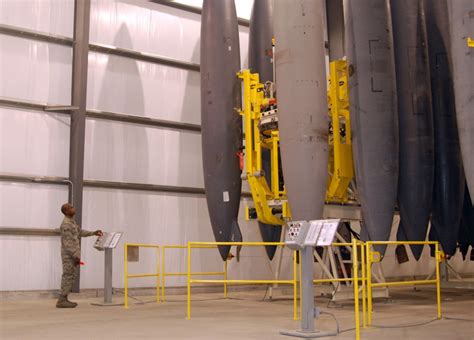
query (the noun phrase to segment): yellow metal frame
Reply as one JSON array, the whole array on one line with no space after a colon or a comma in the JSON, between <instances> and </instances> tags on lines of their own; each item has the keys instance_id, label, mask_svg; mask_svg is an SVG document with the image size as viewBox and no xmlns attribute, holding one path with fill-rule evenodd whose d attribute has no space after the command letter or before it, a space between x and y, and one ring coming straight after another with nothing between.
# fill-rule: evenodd
<instances>
[{"instance_id":1,"label":"yellow metal frame","mask_svg":"<svg viewBox=\"0 0 474 340\"><path fill-rule=\"evenodd\" d=\"M427 241L373 241L363 242L353 239L351 243L332 243L333 247L351 247L352 251L353 278L321 279L312 280L314 284L341 282L353 282L356 339L360 340L360 316L359 287L362 291L362 326L365 328L372 325L373 303L373 289L377 287L384 287L410 285L431 284L436 285L437 315L438 319L442 318L441 306L440 263L445 260L444 254L440 249L439 242ZM220 272L191 272L192 249L213 249L220 245L237 246L285 246L283 242L188 242L187 246L179 245L167 245L163 246L157 245L128 243L124 244L124 285L125 291L124 306L128 309L128 278L157 277L156 302L160 302L160 288L163 302L165 298L165 276L187 276L187 319L191 319L191 284L223 284L225 297L227 297L227 284L284 284L293 285L293 319L298 320L301 316L301 303L298 309L298 298L301 302L301 263L297 265L297 252L293 251L293 280L228 280L228 262L224 261L224 270ZM372 264L380 261L380 254L372 249L374 245L435 245L435 262L436 278L429 280L418 280L376 283L372 283ZM130 246L156 249L157 263L157 273L128 274L128 250ZM187 272L165 272L165 259L166 249L187 249ZM193 279L192 276L207 276L223 275L223 279ZM298 295L298 286L300 291Z\"/></svg>"},{"instance_id":2,"label":"yellow metal frame","mask_svg":"<svg viewBox=\"0 0 474 340\"><path fill-rule=\"evenodd\" d=\"M157 277L156 294L156 302L159 303L160 301L160 263L159 259L160 255L160 245L141 244L129 243L125 243L124 248L124 308L129 308L128 299L128 279L132 278L151 277ZM128 274L128 247L133 247L152 248L156 248L157 264L157 269L156 273L132 274Z\"/></svg>"},{"instance_id":3,"label":"yellow metal frame","mask_svg":"<svg viewBox=\"0 0 474 340\"><path fill-rule=\"evenodd\" d=\"M347 62L343 60L330 62L330 71L328 89L329 114L331 119L332 133L329 138L329 157L328 170L329 174L328 186L326 196L327 201L344 203L348 201L348 187L354 177L351 136L351 129L349 105L349 92L348 79ZM341 127L344 127L345 132L344 136L341 132Z\"/></svg>"},{"instance_id":4,"label":"yellow metal frame","mask_svg":"<svg viewBox=\"0 0 474 340\"><path fill-rule=\"evenodd\" d=\"M258 73L251 73L249 69L238 72L237 77L243 82L243 109L239 110L244 119L245 141L245 161L244 178L248 180L257 215L258 221L273 225L283 225L283 219L291 217L291 213L286 194L286 190L280 191L280 183L278 162L279 154L279 130L272 130L269 137L261 134L259 127L262 116L262 108L269 105L272 98L265 97L264 85L260 81ZM349 105L349 94L347 61L342 60L330 62L330 70L328 92L328 107L333 132L328 139L329 149L329 157L328 170L329 174L326 201L344 203L348 201L348 188L354 176L351 136L351 129ZM271 185L267 183L262 167L262 149L269 149L271 156ZM269 201L280 201L282 205L282 220L273 214ZM246 208L246 219L250 219L248 208ZM340 129L344 127L345 135Z\"/></svg>"},{"instance_id":5,"label":"yellow metal frame","mask_svg":"<svg viewBox=\"0 0 474 340\"><path fill-rule=\"evenodd\" d=\"M192 279L191 262L191 249L207 247L215 245L246 246L284 246L285 244L281 242L188 242L188 273L187 296L187 319L191 319L191 285L196 283L201 284L223 283L230 284L289 284L293 285L293 319L297 320L301 318L301 302L298 308L298 298L301 301L301 261L298 267L297 260L297 251L293 251L293 280L228 280L227 277L223 280L208 280ZM365 328L367 323L366 304L366 290L365 265L364 261L365 257L365 243L354 239L351 243L333 243L332 246L347 246L352 247L353 277L341 279L329 279L313 280L313 283L342 282L342 281L353 282L354 292L355 325L356 335L356 340L360 340L360 319L359 282L362 289L362 303L363 327ZM359 260L358 251L359 247L361 252L361 274L359 278Z\"/></svg>"},{"instance_id":6,"label":"yellow metal frame","mask_svg":"<svg viewBox=\"0 0 474 340\"><path fill-rule=\"evenodd\" d=\"M289 284L293 285L294 294L293 315L294 320L297 320L297 299L298 295L297 293L298 281L296 273L296 252L293 252L293 280L229 280L227 277L227 273L223 280L192 279L191 262L191 250L197 248L209 248L209 246L272 246L285 246L284 242L188 242L187 282L187 319L191 319L191 284L224 284L226 288L228 284ZM225 293L227 295L227 287Z\"/></svg>"},{"instance_id":7,"label":"yellow metal frame","mask_svg":"<svg viewBox=\"0 0 474 340\"><path fill-rule=\"evenodd\" d=\"M368 302L367 307L367 314L368 318L367 323L368 326L372 325L373 303L373 296L372 292L374 287L388 287L393 286L416 285L427 285L432 284L436 285L437 314L437 318L441 319L442 315L441 310L441 300L440 277L440 264L444 259L444 254L439 247L439 242L431 241L368 241L366 244L366 269L367 291L367 298ZM401 281L394 282L372 283L372 270L371 272L372 263L377 262L373 260L377 252L372 250L373 245L435 245L435 258L436 278L432 280L423 280Z\"/></svg>"},{"instance_id":8,"label":"yellow metal frame","mask_svg":"<svg viewBox=\"0 0 474 340\"><path fill-rule=\"evenodd\" d=\"M184 245L165 245L160 248L162 249L161 258L161 301L165 302L165 281L166 277L177 276L188 276L187 270L186 272L166 272L165 265L166 261L165 260L166 253L166 249L183 249L187 250L189 248ZM222 272L197 272L191 273L191 276L223 276L225 281L227 277L227 261L224 262L224 267ZM227 285L228 284L224 283L224 297L227 298ZM208 246L206 247L198 247L201 248L209 248L214 249L218 246Z\"/></svg>"},{"instance_id":9,"label":"yellow metal frame","mask_svg":"<svg viewBox=\"0 0 474 340\"><path fill-rule=\"evenodd\" d=\"M250 70L243 70L236 74L243 84L243 108L238 112L244 117L245 143L245 162L244 177L248 180L259 222L274 225L282 225L284 221L273 214L272 209L269 205L269 201L280 201L282 204L282 218L290 217L286 194L286 190L280 191L278 159L279 151L279 131L275 130L270 132L270 137L262 137L259 127L260 120L262 116L261 108L270 105L270 99L265 97L264 90L264 85L260 83L259 77L258 73L251 73ZM271 187L267 182L262 167L262 149L270 149L271 159Z\"/></svg>"},{"instance_id":10,"label":"yellow metal frame","mask_svg":"<svg viewBox=\"0 0 474 340\"><path fill-rule=\"evenodd\" d=\"M469 37L468 37L467 41L467 45L471 48L474 48L474 40Z\"/></svg>"}]
</instances>

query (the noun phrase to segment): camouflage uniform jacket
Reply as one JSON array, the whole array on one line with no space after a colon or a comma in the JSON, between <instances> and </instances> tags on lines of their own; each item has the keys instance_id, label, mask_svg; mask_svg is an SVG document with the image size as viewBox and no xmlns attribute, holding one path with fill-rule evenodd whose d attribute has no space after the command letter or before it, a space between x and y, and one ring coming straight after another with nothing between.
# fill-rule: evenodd
<instances>
[{"instance_id":1,"label":"camouflage uniform jacket","mask_svg":"<svg viewBox=\"0 0 474 340\"><path fill-rule=\"evenodd\" d=\"M94 232L82 230L72 218L65 217L60 227L61 237L61 256L69 256L75 258L80 258L80 237L86 237L94 235Z\"/></svg>"}]
</instances>

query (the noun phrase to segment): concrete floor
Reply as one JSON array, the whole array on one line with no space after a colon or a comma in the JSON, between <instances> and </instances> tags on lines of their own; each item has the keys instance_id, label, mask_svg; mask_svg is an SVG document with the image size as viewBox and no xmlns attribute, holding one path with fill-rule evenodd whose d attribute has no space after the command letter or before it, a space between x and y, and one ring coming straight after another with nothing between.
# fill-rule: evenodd
<instances>
[{"instance_id":1,"label":"concrete floor","mask_svg":"<svg viewBox=\"0 0 474 340\"><path fill-rule=\"evenodd\" d=\"M74 309L55 309L55 300L48 299L24 301L3 301L0 305L0 339L137 339L141 338L182 339L290 339L279 334L279 329L299 329L299 321L292 321L292 300L288 297L276 298L272 301L262 301L264 291L230 293L231 299L223 300L221 294L193 294L192 313L192 320L185 320L186 305L184 296L169 296L172 301L159 304L153 303L140 304L133 300L130 309L126 310L122 307L97 307L90 304L101 299L75 299L80 305ZM421 323L431 320L436 316L435 296L433 289L426 287L417 292L410 288L399 288L390 290L392 299L388 301L377 301L374 307L374 325L393 325ZM434 339L452 340L461 339L474 339L474 321L438 320L421 326L401 328L373 328L362 331L362 339L401 339L405 340ZM474 319L474 290L444 290L442 304L444 317ZM349 303L328 307L328 298L318 297L315 302L324 310L335 314L343 331L354 327L353 305ZM330 316L325 315L316 321L317 328L330 331L335 329L335 323ZM332 339L355 339L355 331L345 331ZM121 297L116 296L113 302L122 302ZM139 299L150 301L153 297L147 296Z\"/></svg>"}]
</instances>

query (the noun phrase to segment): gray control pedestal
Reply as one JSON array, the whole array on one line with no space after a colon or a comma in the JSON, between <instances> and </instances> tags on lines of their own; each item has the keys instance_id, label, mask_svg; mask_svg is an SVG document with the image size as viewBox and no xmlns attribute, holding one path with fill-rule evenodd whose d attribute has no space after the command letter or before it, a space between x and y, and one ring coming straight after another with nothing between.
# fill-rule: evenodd
<instances>
[{"instance_id":1,"label":"gray control pedestal","mask_svg":"<svg viewBox=\"0 0 474 340\"><path fill-rule=\"evenodd\" d=\"M302 312L301 321L301 330L289 331L280 331L280 334L285 335L303 338L317 338L338 335L333 332L323 332L315 330L314 319L320 314L314 305L313 265L313 252L315 246L329 246L333 242L340 220L316 220L314 221L301 221L289 222L285 241L285 245L293 250L299 250L301 255L301 284L302 288L301 293Z\"/></svg>"},{"instance_id":2,"label":"gray control pedestal","mask_svg":"<svg viewBox=\"0 0 474 340\"><path fill-rule=\"evenodd\" d=\"M92 303L92 305L97 306L118 306L123 304L114 304L112 301L113 289L112 284L113 260L112 253L113 255L113 250L117 245L122 235L122 232L114 232L110 233L104 233L101 237L100 235L93 246L100 251L104 251L104 301L101 303Z\"/></svg>"}]
</instances>

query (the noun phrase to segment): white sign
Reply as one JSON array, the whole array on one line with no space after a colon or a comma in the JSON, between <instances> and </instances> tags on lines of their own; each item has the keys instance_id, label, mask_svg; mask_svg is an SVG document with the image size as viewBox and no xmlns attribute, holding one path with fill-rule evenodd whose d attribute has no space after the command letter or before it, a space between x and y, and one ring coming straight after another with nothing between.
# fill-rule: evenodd
<instances>
[{"instance_id":1,"label":"white sign","mask_svg":"<svg viewBox=\"0 0 474 340\"><path fill-rule=\"evenodd\" d=\"M322 224L320 221L311 221L309 226L308 228L308 232L305 239L304 244L306 246L314 246L316 245L321 232Z\"/></svg>"},{"instance_id":2,"label":"white sign","mask_svg":"<svg viewBox=\"0 0 474 340\"><path fill-rule=\"evenodd\" d=\"M321 231L317 242L317 246L329 246L332 244L340 222L340 220L322 220Z\"/></svg>"},{"instance_id":3,"label":"white sign","mask_svg":"<svg viewBox=\"0 0 474 340\"><path fill-rule=\"evenodd\" d=\"M117 245L122 235L122 233L112 233L112 235L113 235L109 244L108 243L108 248L115 248Z\"/></svg>"}]
</instances>

